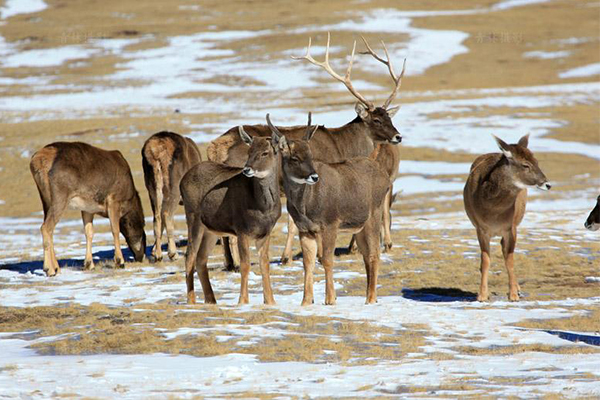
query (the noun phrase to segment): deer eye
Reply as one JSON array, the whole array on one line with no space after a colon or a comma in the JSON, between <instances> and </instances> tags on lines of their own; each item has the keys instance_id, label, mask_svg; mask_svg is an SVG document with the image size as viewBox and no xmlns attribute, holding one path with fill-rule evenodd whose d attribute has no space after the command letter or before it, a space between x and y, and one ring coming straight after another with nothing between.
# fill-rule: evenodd
<instances>
[{"instance_id":1,"label":"deer eye","mask_svg":"<svg viewBox=\"0 0 600 400\"><path fill-rule=\"evenodd\" d=\"M381 120L377 119L374 119L374 123L377 125L382 125L382 124Z\"/></svg>"},{"instance_id":2,"label":"deer eye","mask_svg":"<svg viewBox=\"0 0 600 400\"><path fill-rule=\"evenodd\" d=\"M299 158L298 158L294 156L294 157L291 158L291 162L292 161L296 163L300 161Z\"/></svg>"},{"instance_id":3,"label":"deer eye","mask_svg":"<svg viewBox=\"0 0 600 400\"><path fill-rule=\"evenodd\" d=\"M268 156L270 154L268 153L270 152L267 151L263 152L261 156L264 157Z\"/></svg>"},{"instance_id":4,"label":"deer eye","mask_svg":"<svg viewBox=\"0 0 600 400\"><path fill-rule=\"evenodd\" d=\"M530 169L530 165L526 164L522 164L522 167L526 169Z\"/></svg>"}]
</instances>

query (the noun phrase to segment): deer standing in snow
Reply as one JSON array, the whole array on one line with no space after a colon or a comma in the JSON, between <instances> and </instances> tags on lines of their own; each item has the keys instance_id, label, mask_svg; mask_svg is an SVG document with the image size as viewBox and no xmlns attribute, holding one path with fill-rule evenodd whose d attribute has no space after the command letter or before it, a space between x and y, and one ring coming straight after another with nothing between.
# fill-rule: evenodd
<instances>
[{"instance_id":1,"label":"deer standing in snow","mask_svg":"<svg viewBox=\"0 0 600 400\"><path fill-rule=\"evenodd\" d=\"M533 154L528 148L529 135L525 135L515 144L510 145L496 137L494 137L502 153L491 153L480 156L473 162L463 193L466 213L476 229L481 252L481 281L477 301L485 301L489 300L488 285L488 273L490 265L490 239L495 236L501 236L501 246L509 281L509 290L508 297L510 301L519 301L519 288L514 271L514 254L517 238L517 228L525 215L528 188L536 187L542 190L549 190L551 186Z\"/></svg>"}]
</instances>

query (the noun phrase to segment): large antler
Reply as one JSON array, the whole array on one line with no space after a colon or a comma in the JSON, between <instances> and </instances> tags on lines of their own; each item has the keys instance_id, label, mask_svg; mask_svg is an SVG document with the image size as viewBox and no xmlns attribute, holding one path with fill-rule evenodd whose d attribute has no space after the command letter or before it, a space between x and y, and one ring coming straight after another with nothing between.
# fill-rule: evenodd
<instances>
[{"instance_id":1,"label":"large antler","mask_svg":"<svg viewBox=\"0 0 600 400\"><path fill-rule=\"evenodd\" d=\"M396 75L386 46L383 40L381 41L387 60L385 60L374 52L365 38L361 34L361 37L366 46L367 50L366 52L361 52L361 54L371 54L374 58L387 66L391 76L394 81L395 86L391 94L388 98L384 103L382 107L385 109L389 106L396 96L401 86L403 77L405 72L406 59L404 59L403 67L401 73L399 77Z\"/></svg>"},{"instance_id":2,"label":"large antler","mask_svg":"<svg viewBox=\"0 0 600 400\"><path fill-rule=\"evenodd\" d=\"M374 104L368 101L353 87L350 76L353 63L356 45L356 40L354 43L350 62L344 77L336 73L329 64L330 33L328 32L327 44L326 48L325 59L322 63L317 61L310 55L311 42L312 38L309 39L306 55L302 57L296 57L292 56L293 59L305 59L315 65L323 68L335 79L343 83L352 94L362 103L370 109L374 109Z\"/></svg>"}]
</instances>

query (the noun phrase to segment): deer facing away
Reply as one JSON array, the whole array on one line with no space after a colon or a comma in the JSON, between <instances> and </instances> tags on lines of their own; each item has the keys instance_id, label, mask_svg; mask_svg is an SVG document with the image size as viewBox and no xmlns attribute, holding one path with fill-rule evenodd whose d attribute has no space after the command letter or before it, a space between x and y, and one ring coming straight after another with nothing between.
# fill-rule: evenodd
<instances>
[{"instance_id":1,"label":"deer facing away","mask_svg":"<svg viewBox=\"0 0 600 400\"><path fill-rule=\"evenodd\" d=\"M338 163L330 164L314 161L309 143L316 130L308 127L305 136L302 140L289 140L280 134L277 128L271 124L267 115L267 121L274 135L280 135L279 147L282 155L283 184L287 201L287 208L299 230L305 271L303 305L313 304L313 276L317 247L317 236L321 237L323 253L322 260L326 278L326 295L325 304L332 305L336 300L333 278L333 260L336 238L339 230L349 230L355 233L359 250L363 256L367 278L366 303L375 303L380 250L379 243L383 202L389 187L389 177L385 170L374 160L366 157L357 157Z\"/></svg>"},{"instance_id":2,"label":"deer facing away","mask_svg":"<svg viewBox=\"0 0 600 400\"><path fill-rule=\"evenodd\" d=\"M44 252L44 270L48 276L53 276L60 271L53 244L53 231L67 207L81 211L86 239L86 254L84 264L84 269L94 269L92 256L93 219L96 214L109 218L115 246L115 264L119 267L124 266L124 259L120 246L119 234L123 233L136 261L141 262L145 253L146 239L144 231L144 215L139 195L135 187L128 163L119 151L108 151L80 142L55 142L44 147L33 155L30 164L30 168L41 198L44 214L44 221L41 227Z\"/></svg>"},{"instance_id":3,"label":"deer facing away","mask_svg":"<svg viewBox=\"0 0 600 400\"><path fill-rule=\"evenodd\" d=\"M519 301L519 289L514 270L514 254L517 238L517 228L525 214L527 198L527 188L534 187L547 191L552 188L533 154L528 148L529 134L519 140L517 144L507 144L499 138L495 138L502 153L491 153L480 156L473 162L463 193L466 213L476 229L481 252L481 281L477 301L485 301L489 300L488 285L488 273L490 265L490 239L495 236L501 236L501 246L509 281L509 290L508 297L510 301Z\"/></svg>"},{"instance_id":4,"label":"deer facing away","mask_svg":"<svg viewBox=\"0 0 600 400\"><path fill-rule=\"evenodd\" d=\"M166 228L168 240L168 255L171 260L176 259L177 255L174 234L174 226L173 217L181 198L179 185L182 178L192 166L201 162L202 158L199 150L193 141L176 133L164 131L155 134L146 140L141 151L145 185L148 191L154 218L154 227L155 243L152 249L152 256L157 261L162 261L162 251L161 246L163 230Z\"/></svg>"},{"instance_id":5,"label":"deer facing away","mask_svg":"<svg viewBox=\"0 0 600 400\"><path fill-rule=\"evenodd\" d=\"M240 125L238 132L245 145L249 146L249 156L243 168L232 167L208 161L195 165L183 178L180 184L188 228L188 246L186 256L186 278L188 303L195 304L195 297L193 277L195 268L198 273L203 290L206 303L217 303L210 283L207 266L208 257L219 236L237 235L237 243L240 259L241 283L239 304L248 304L248 278L250 267L250 240L255 240L259 254L263 285L264 303L275 304L270 281L268 252L270 233L281 214L281 207L278 177L279 166L278 147L279 136L274 135L270 138L258 137L251 138Z\"/></svg>"}]
</instances>

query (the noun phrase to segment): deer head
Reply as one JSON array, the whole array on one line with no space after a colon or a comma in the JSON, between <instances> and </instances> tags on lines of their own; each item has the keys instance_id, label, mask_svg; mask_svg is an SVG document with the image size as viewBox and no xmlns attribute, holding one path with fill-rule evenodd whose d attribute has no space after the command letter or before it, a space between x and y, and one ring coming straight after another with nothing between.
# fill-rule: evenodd
<instances>
[{"instance_id":1,"label":"deer head","mask_svg":"<svg viewBox=\"0 0 600 400\"><path fill-rule=\"evenodd\" d=\"M133 254L135 261L139 262L143 261L146 247L146 237L144 229L145 222L142 205L137 191L133 197L129 202L125 209L126 211L119 220L119 228L126 240L128 247Z\"/></svg>"},{"instance_id":2,"label":"deer head","mask_svg":"<svg viewBox=\"0 0 600 400\"><path fill-rule=\"evenodd\" d=\"M584 225L588 230L595 231L599 229L600 229L600 196L598 196L597 201L597 202L594 208L590 213Z\"/></svg>"},{"instance_id":3,"label":"deer head","mask_svg":"<svg viewBox=\"0 0 600 400\"><path fill-rule=\"evenodd\" d=\"M271 138L257 137L253 138L246 133L242 125L238 127L239 134L243 142L250 147L248 155L248 159L242 171L245 176L251 178L263 179L274 173L277 162L277 157L278 145L281 135L277 133L273 133Z\"/></svg>"},{"instance_id":4,"label":"deer head","mask_svg":"<svg viewBox=\"0 0 600 400\"><path fill-rule=\"evenodd\" d=\"M355 107L358 117L367 127L370 135L374 142L387 142L393 144L399 144L402 140L402 136L393 125L392 118L398 111L399 107L388 108L400 88L405 69L405 62L401 75L397 77L389 60L389 54L387 62L377 57L376 58L386 64L395 82L395 86L391 94L381 107L377 107L358 92L354 87L350 78L356 47L356 40L354 44L351 57L345 76L341 76L334 71L329 63L330 34L328 34L325 59L322 63L317 61L310 55L311 41L311 37L309 40L306 55L302 57L291 57L295 59L304 59L315 65L324 69L335 79L343 83L353 96L357 98L358 102Z\"/></svg>"},{"instance_id":5,"label":"deer head","mask_svg":"<svg viewBox=\"0 0 600 400\"><path fill-rule=\"evenodd\" d=\"M549 190L551 187L546 177L539 167L538 162L531 151L527 148L528 144L529 135L525 135L519 140L517 144L513 144L509 145L497 137L494 137L501 151L508 161L514 185L522 189L533 187L543 190Z\"/></svg>"},{"instance_id":6,"label":"deer head","mask_svg":"<svg viewBox=\"0 0 600 400\"><path fill-rule=\"evenodd\" d=\"M269 127L274 136L276 135L280 137L279 143L279 147L282 157L282 163L284 174L293 182L297 184L303 184L314 185L319 181L319 177L315 170L313 162L312 153L309 146L309 142L318 128L318 125L311 127L311 113L308 114L308 123L305 136L302 140L298 141L292 140L288 141L271 122L268 113L266 119Z\"/></svg>"}]
</instances>

